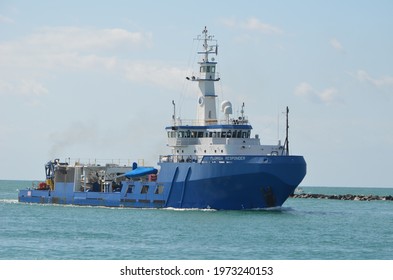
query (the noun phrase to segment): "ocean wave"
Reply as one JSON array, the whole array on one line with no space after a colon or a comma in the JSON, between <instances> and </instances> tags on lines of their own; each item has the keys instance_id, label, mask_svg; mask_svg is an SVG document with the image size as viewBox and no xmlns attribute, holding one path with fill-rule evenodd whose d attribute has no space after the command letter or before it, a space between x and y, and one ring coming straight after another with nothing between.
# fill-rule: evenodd
<instances>
[{"instance_id":1,"label":"ocean wave","mask_svg":"<svg viewBox=\"0 0 393 280\"><path fill-rule=\"evenodd\" d=\"M14 204L18 203L18 200L16 199L0 199L0 203L3 203Z\"/></svg>"},{"instance_id":2,"label":"ocean wave","mask_svg":"<svg viewBox=\"0 0 393 280\"><path fill-rule=\"evenodd\" d=\"M208 209L192 208L178 208L170 207L167 207L163 208L156 208L160 210L178 211L193 211L210 212L214 212L219 210L213 209Z\"/></svg>"}]
</instances>

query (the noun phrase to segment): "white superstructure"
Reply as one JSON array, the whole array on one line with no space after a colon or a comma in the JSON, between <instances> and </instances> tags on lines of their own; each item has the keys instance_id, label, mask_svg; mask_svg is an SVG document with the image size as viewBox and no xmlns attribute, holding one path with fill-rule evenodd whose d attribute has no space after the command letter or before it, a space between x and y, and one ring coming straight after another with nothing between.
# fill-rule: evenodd
<instances>
[{"instance_id":1,"label":"white superstructure","mask_svg":"<svg viewBox=\"0 0 393 280\"><path fill-rule=\"evenodd\" d=\"M221 79L217 76L217 63L214 58L217 54L218 46L213 36L208 34L206 26L201 35L196 40L203 41L203 50L197 53L202 55L199 64L199 76L186 77L187 81L198 82L200 93L198 97L197 112L197 117L195 121L184 120L175 117L175 111L173 117L173 125L166 128L168 136L168 146L172 148L172 156L167 157L163 160L180 161L200 161L203 156L208 155L212 156L217 155L282 155L284 151L284 147L280 142L276 145L261 145L260 140L258 135L251 137L252 126L248 123L248 119L244 114L244 102L240 114L236 119L232 117L233 111L231 102L226 100L222 102L220 107L223 117L219 118L217 113L215 88L214 83Z\"/></svg>"}]
</instances>

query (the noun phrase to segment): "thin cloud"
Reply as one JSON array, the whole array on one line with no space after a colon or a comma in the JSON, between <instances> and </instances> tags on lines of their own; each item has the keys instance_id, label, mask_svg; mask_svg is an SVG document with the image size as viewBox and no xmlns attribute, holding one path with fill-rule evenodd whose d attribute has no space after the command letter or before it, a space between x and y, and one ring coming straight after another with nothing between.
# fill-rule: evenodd
<instances>
[{"instance_id":1,"label":"thin cloud","mask_svg":"<svg viewBox=\"0 0 393 280\"><path fill-rule=\"evenodd\" d=\"M164 83L169 87L174 80L170 77L179 76L180 70L175 68L154 66L158 63L144 63L140 64L126 59L120 59L117 55L123 51L130 53L132 49L139 48L144 49L152 46L152 33L133 32L118 28L104 29L71 27L45 27L29 35L14 41L0 42L0 93L17 96L34 96L38 97L49 92L42 81L53 78L57 71L82 71L109 71L115 72L129 80L145 83L151 83L160 85Z\"/></svg>"},{"instance_id":2,"label":"thin cloud","mask_svg":"<svg viewBox=\"0 0 393 280\"><path fill-rule=\"evenodd\" d=\"M45 86L38 81L34 79L23 79L17 80L12 82L0 80L0 96L14 95L22 97L32 98L46 95L50 92Z\"/></svg>"},{"instance_id":3,"label":"thin cloud","mask_svg":"<svg viewBox=\"0 0 393 280\"><path fill-rule=\"evenodd\" d=\"M301 82L295 89L295 95L298 96L305 97L309 96L313 94L314 90L311 85L305 82Z\"/></svg>"},{"instance_id":4,"label":"thin cloud","mask_svg":"<svg viewBox=\"0 0 393 280\"><path fill-rule=\"evenodd\" d=\"M22 103L32 107L38 107L42 105L42 100L45 96L49 94L49 90L40 82L34 79L30 78L31 79L19 79L12 81L0 80L0 97L9 97L13 96L22 101Z\"/></svg>"},{"instance_id":5,"label":"thin cloud","mask_svg":"<svg viewBox=\"0 0 393 280\"><path fill-rule=\"evenodd\" d=\"M242 23L243 28L250 30L255 30L263 33L270 34L280 34L284 32L279 28L269 24L261 22L259 19L252 17L253 18L249 18L245 23Z\"/></svg>"},{"instance_id":6,"label":"thin cloud","mask_svg":"<svg viewBox=\"0 0 393 280\"><path fill-rule=\"evenodd\" d=\"M266 34L271 34L269 35L277 34L281 34L284 32L280 28L270 24L263 22L262 21L255 17L251 17L249 18L244 20L228 19L230 18L222 19L221 21L223 25L229 28L238 28L250 31L254 31Z\"/></svg>"},{"instance_id":7,"label":"thin cloud","mask_svg":"<svg viewBox=\"0 0 393 280\"><path fill-rule=\"evenodd\" d=\"M139 32L131 32L124 29L117 28L107 29L83 28L77 27L46 27L31 35L26 38L25 41L28 45L32 46L45 47L46 50L73 51L93 51L111 49L138 46L147 46L151 45L151 34Z\"/></svg>"},{"instance_id":8,"label":"thin cloud","mask_svg":"<svg viewBox=\"0 0 393 280\"><path fill-rule=\"evenodd\" d=\"M344 51L344 47L342 46L341 42L339 42L336 38L332 38L329 43L330 43L331 47L337 51L342 52Z\"/></svg>"},{"instance_id":9,"label":"thin cloud","mask_svg":"<svg viewBox=\"0 0 393 280\"><path fill-rule=\"evenodd\" d=\"M362 82L366 82L378 88L384 88L386 87L393 88L393 76L385 76L378 78L373 77L365 71L363 70L358 70L353 76Z\"/></svg>"},{"instance_id":10,"label":"thin cloud","mask_svg":"<svg viewBox=\"0 0 393 280\"><path fill-rule=\"evenodd\" d=\"M1 15L0 16L0 24L10 24L14 23L14 20L8 17Z\"/></svg>"},{"instance_id":11,"label":"thin cloud","mask_svg":"<svg viewBox=\"0 0 393 280\"><path fill-rule=\"evenodd\" d=\"M325 104L331 104L335 103L339 101L338 97L338 93L337 89L333 88L327 88L317 94L321 101Z\"/></svg>"},{"instance_id":12,"label":"thin cloud","mask_svg":"<svg viewBox=\"0 0 393 280\"><path fill-rule=\"evenodd\" d=\"M83 69L90 67L103 67L106 69L112 69L116 63L116 58L107 54L109 49L116 53L121 49L129 50L134 47L145 47L151 45L152 36L148 33L134 32L130 32L126 30L117 28L109 29L101 29L70 27L52 27L50 28L43 28L34 33L19 40L6 42L0 44L0 73L3 69L6 73L10 67L26 69L38 69L66 67L79 67Z\"/></svg>"},{"instance_id":13,"label":"thin cloud","mask_svg":"<svg viewBox=\"0 0 393 280\"><path fill-rule=\"evenodd\" d=\"M125 76L129 81L139 82L147 84L152 84L160 88L164 87L164 88L172 90L180 89L184 81L185 77L186 69L161 65L160 63L140 62L128 62L125 68Z\"/></svg>"},{"instance_id":14,"label":"thin cloud","mask_svg":"<svg viewBox=\"0 0 393 280\"><path fill-rule=\"evenodd\" d=\"M337 104L338 103L342 103L342 102L338 94L338 90L336 88L330 87L332 88L327 88L323 90L317 90L310 85L310 84L306 82L302 82L295 88L294 93L297 96L315 103L319 103L327 105Z\"/></svg>"}]
</instances>

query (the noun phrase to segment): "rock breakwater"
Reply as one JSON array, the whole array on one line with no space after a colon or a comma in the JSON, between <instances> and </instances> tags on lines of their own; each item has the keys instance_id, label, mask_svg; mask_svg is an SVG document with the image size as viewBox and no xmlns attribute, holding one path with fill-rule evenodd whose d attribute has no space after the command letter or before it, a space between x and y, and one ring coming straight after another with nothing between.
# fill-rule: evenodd
<instances>
[{"instance_id":1,"label":"rock breakwater","mask_svg":"<svg viewBox=\"0 0 393 280\"><path fill-rule=\"evenodd\" d=\"M393 196L391 195L387 196L367 195L355 195L351 194L337 195L316 194L310 194L302 193L300 194L294 194L290 196L293 198L304 198L325 199L345 200L364 201L372 201L376 200L387 201L393 201Z\"/></svg>"}]
</instances>

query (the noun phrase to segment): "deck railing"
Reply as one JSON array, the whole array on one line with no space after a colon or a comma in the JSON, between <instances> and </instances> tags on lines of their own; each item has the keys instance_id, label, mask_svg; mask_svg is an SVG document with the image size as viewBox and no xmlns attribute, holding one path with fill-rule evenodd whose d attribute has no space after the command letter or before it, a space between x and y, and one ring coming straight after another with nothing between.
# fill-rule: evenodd
<instances>
[{"instance_id":1,"label":"deck railing","mask_svg":"<svg viewBox=\"0 0 393 280\"><path fill-rule=\"evenodd\" d=\"M216 125L234 125L249 124L248 120L245 116L244 118L234 119L214 119L206 120L186 119L182 119L178 118L174 120L174 119L171 120L171 124L175 126L195 126Z\"/></svg>"},{"instance_id":2,"label":"deck railing","mask_svg":"<svg viewBox=\"0 0 393 280\"><path fill-rule=\"evenodd\" d=\"M193 162L197 163L202 161L203 156L191 155L160 155L159 158L159 162L169 162L173 163L190 162L188 163Z\"/></svg>"},{"instance_id":3,"label":"deck railing","mask_svg":"<svg viewBox=\"0 0 393 280\"><path fill-rule=\"evenodd\" d=\"M70 165L87 165L104 166L108 164L111 164L121 166L132 166L133 162L137 162L138 166L144 166L144 160L142 159L133 160L129 159L119 159L121 158L115 159L108 159L88 158L71 158L69 157L64 159L60 159L60 162L69 164Z\"/></svg>"}]
</instances>

